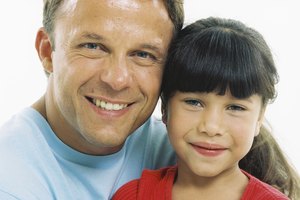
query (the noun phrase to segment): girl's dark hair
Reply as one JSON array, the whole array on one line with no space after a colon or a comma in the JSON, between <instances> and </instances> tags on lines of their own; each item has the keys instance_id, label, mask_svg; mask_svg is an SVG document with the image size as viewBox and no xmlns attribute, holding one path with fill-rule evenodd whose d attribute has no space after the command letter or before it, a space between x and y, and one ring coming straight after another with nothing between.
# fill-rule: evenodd
<instances>
[{"instance_id":1,"label":"girl's dark hair","mask_svg":"<svg viewBox=\"0 0 300 200\"><path fill-rule=\"evenodd\" d=\"M271 52L262 35L253 29L236 20L216 18L210 17L210 18L199 20L183 29L173 41L170 47L163 77L162 90L162 110L165 111L168 101L176 91L187 92L216 92L220 95L224 95L228 89L235 98L246 98L254 94L262 96L263 106L272 101L276 96L275 86L278 81L278 76ZM262 127L261 132L255 139L251 150L240 163L240 167L249 172L261 180L277 188L292 198L298 197L300 189L299 182L299 177L286 160L278 144L268 130Z\"/></svg>"},{"instance_id":2,"label":"girl's dark hair","mask_svg":"<svg viewBox=\"0 0 300 200\"><path fill-rule=\"evenodd\" d=\"M184 28L172 44L169 52L164 75L162 88L163 94L163 100L170 97L175 91L190 92L217 92L221 95L225 94L226 90L229 89L232 95L237 98L245 98L257 93L262 96L265 104L276 96L274 87L277 82L278 78L277 72L269 48L260 34L252 29L237 21L228 19L212 18L207 19L200 20Z\"/></svg>"}]
</instances>

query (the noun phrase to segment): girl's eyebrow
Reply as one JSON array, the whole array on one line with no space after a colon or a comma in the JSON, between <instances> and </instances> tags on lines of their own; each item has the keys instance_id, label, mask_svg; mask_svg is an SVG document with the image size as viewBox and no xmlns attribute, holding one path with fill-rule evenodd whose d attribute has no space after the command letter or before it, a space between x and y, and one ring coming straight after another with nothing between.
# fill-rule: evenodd
<instances>
[{"instance_id":1,"label":"girl's eyebrow","mask_svg":"<svg viewBox=\"0 0 300 200\"><path fill-rule=\"evenodd\" d=\"M249 103L253 103L253 99L252 101L253 98L249 97L245 98L236 98L232 96L231 99L234 100L239 100L249 102Z\"/></svg>"}]
</instances>

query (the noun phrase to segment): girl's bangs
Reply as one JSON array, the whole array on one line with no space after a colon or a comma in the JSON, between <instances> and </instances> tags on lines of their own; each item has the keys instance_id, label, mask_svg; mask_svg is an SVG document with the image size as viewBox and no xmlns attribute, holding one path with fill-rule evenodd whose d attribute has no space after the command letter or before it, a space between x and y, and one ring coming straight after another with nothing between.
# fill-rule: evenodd
<instances>
[{"instance_id":1,"label":"girl's bangs","mask_svg":"<svg viewBox=\"0 0 300 200\"><path fill-rule=\"evenodd\" d=\"M254 49L245 41L241 38L235 36L231 38L231 34L226 32L218 32L208 36L202 33L202 37L190 42L189 44L185 43L188 48L183 49L179 47L180 54L181 56L174 54L175 58L171 68L177 72L177 73L172 72L173 76L168 78L173 79L171 87L182 92L216 92L223 96L228 88L232 95L237 98L245 98L250 96L255 93L259 93L259 85L260 81L256 69L262 63L257 63L260 59L256 56L260 56L259 52Z\"/></svg>"}]
</instances>

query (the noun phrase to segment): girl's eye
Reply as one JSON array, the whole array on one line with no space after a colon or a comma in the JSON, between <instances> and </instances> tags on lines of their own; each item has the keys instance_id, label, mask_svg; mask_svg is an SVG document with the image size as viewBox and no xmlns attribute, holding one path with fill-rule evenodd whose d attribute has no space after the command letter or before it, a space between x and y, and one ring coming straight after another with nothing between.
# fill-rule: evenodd
<instances>
[{"instance_id":1,"label":"girl's eye","mask_svg":"<svg viewBox=\"0 0 300 200\"><path fill-rule=\"evenodd\" d=\"M192 99L187 99L189 100L184 100L185 103L192 106L202 107L202 103L198 100Z\"/></svg>"},{"instance_id":2,"label":"girl's eye","mask_svg":"<svg viewBox=\"0 0 300 200\"><path fill-rule=\"evenodd\" d=\"M244 111L247 110L243 107L238 105L230 105L228 108L228 110L237 111Z\"/></svg>"}]
</instances>

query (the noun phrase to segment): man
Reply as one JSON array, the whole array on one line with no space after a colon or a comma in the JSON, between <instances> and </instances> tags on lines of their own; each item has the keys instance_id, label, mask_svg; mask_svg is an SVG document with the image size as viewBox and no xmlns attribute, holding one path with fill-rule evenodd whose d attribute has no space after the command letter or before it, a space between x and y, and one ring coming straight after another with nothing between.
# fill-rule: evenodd
<instances>
[{"instance_id":1,"label":"man","mask_svg":"<svg viewBox=\"0 0 300 200\"><path fill-rule=\"evenodd\" d=\"M183 24L182 2L178 0L141 0L45 0L43 27L38 31L36 39L36 49L48 78L48 85L45 95L32 105L15 116L0 129L0 199L67 199L109 199L118 187L132 179L139 177L143 168L156 168L175 163L174 155L166 137L164 126L158 121L149 118L154 109L158 99L164 62L170 41Z\"/></svg>"}]
</instances>

